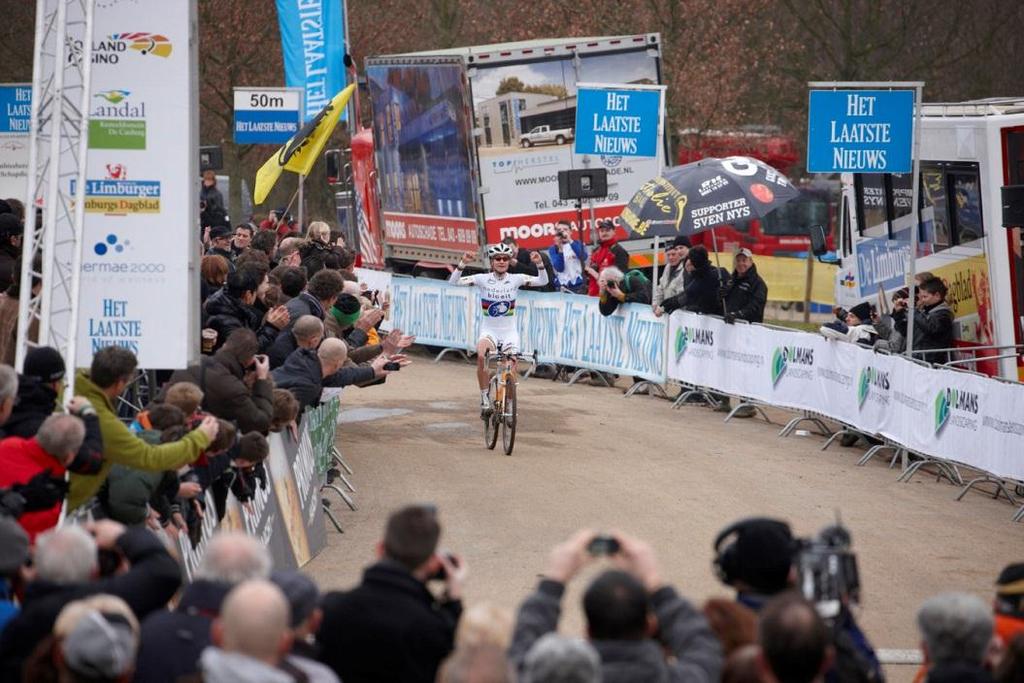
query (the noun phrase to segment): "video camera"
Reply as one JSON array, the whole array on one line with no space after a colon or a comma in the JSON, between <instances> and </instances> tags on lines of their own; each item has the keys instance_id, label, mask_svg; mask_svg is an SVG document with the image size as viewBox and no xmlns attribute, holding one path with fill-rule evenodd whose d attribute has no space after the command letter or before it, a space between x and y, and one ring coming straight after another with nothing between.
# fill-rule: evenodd
<instances>
[{"instance_id":1,"label":"video camera","mask_svg":"<svg viewBox=\"0 0 1024 683\"><path fill-rule=\"evenodd\" d=\"M839 520L835 524L824 528L813 538L797 539L798 548L795 561L798 577L796 586L806 599L815 604L821 617L826 620L832 620L840 615L844 606L850 604L860 604L860 582L856 556L852 550L852 536Z\"/></svg>"}]
</instances>

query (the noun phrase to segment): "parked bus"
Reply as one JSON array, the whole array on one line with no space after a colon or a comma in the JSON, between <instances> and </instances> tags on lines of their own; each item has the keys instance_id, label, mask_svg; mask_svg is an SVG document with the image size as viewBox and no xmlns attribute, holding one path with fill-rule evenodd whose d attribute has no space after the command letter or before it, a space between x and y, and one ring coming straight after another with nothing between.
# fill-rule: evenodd
<instances>
[{"instance_id":1,"label":"parked bus","mask_svg":"<svg viewBox=\"0 0 1024 683\"><path fill-rule=\"evenodd\" d=\"M1001 186L1024 183L1024 98L982 100L951 104L927 104L923 105L920 157L921 196L916 217L912 209L912 174L843 174L838 256L841 262L835 286L837 305L848 307L864 300L889 302L893 291L906 285L911 229L918 228L920 244L916 258L915 272L928 271L944 280L949 290L947 301L954 313L956 346L963 348L989 347L959 356L1011 357L959 365L983 373L1024 380L1024 366L1012 346L1022 344L1021 303L1024 299L1024 268L1022 264L1020 228L1006 229L1002 226Z\"/></svg>"}]
</instances>

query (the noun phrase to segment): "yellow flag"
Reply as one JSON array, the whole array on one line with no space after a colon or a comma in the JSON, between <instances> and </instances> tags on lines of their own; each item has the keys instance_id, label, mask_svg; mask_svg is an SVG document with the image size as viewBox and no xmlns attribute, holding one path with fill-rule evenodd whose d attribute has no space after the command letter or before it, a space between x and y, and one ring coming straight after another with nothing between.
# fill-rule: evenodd
<instances>
[{"instance_id":1,"label":"yellow flag","mask_svg":"<svg viewBox=\"0 0 1024 683\"><path fill-rule=\"evenodd\" d=\"M284 169L303 175L308 175L337 124L343 111L355 89L356 84L351 84L341 91L319 112L317 116L304 125L293 137L265 162L257 172L254 191L254 200L257 205L262 204L280 176Z\"/></svg>"}]
</instances>

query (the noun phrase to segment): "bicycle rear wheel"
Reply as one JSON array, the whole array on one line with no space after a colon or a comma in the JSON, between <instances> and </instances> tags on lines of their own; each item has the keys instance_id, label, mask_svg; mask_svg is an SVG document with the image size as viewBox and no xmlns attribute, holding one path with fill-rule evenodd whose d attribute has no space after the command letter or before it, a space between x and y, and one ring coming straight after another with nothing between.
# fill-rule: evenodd
<instances>
[{"instance_id":1,"label":"bicycle rear wheel","mask_svg":"<svg viewBox=\"0 0 1024 683\"><path fill-rule=\"evenodd\" d=\"M514 379L510 378L505 388L504 409L501 414L503 446L506 455L511 455L515 441L517 418L517 402L516 389L517 385Z\"/></svg>"},{"instance_id":2,"label":"bicycle rear wheel","mask_svg":"<svg viewBox=\"0 0 1024 683\"><path fill-rule=\"evenodd\" d=\"M488 395L491 399L492 411L484 420L484 428L485 444L488 449L492 450L495 448L498 436L499 424L501 413L501 407L494 403L494 398L496 395L497 381L496 377L492 377L488 390Z\"/></svg>"}]
</instances>

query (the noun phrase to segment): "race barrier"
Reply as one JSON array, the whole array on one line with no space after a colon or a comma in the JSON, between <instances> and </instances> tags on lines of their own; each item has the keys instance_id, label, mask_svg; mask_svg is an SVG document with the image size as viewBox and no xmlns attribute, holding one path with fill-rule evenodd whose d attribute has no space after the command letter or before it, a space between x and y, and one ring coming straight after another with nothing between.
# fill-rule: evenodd
<instances>
[{"instance_id":1,"label":"race barrier","mask_svg":"<svg viewBox=\"0 0 1024 683\"><path fill-rule=\"evenodd\" d=\"M984 376L920 363L809 333L743 324L730 325L715 317L675 311L669 319L669 347L667 376L671 379L772 405L819 414L869 434L879 435L915 453L968 466L1002 478L1024 480L1024 425L1020 407L1024 405L1024 385L1000 381Z\"/></svg>"},{"instance_id":2,"label":"race barrier","mask_svg":"<svg viewBox=\"0 0 1024 683\"><path fill-rule=\"evenodd\" d=\"M540 363L554 363L606 372L626 374L657 382L665 381L664 322L653 315L650 306L623 305L611 316L601 316L597 298L567 294L533 292L521 290L516 300L515 315L520 334L521 352L531 353L536 349ZM408 334L415 334L419 343L473 351L480 334L480 298L474 288L454 286L442 281L417 278L395 278L391 281L393 325Z\"/></svg>"},{"instance_id":3,"label":"race barrier","mask_svg":"<svg viewBox=\"0 0 1024 683\"><path fill-rule=\"evenodd\" d=\"M229 492L225 517L218 523L212 494L208 489L205 493L205 510L200 541L194 548L186 534L178 534L178 548L186 577L189 582L205 551L207 543L219 530L239 530L259 539L269 550L275 569L295 569L303 566L320 553L326 545L326 526L320 491L326 470L320 470L324 457L329 460L334 444L334 432L339 402L335 399L305 414L298 432L298 440L287 430L269 435L270 452L264 464L267 476L266 487L258 486L253 499L243 505Z\"/></svg>"},{"instance_id":4,"label":"race barrier","mask_svg":"<svg viewBox=\"0 0 1024 683\"><path fill-rule=\"evenodd\" d=\"M654 318L649 306L623 305L610 317L600 316L597 298L521 291L515 306L523 353L537 350L539 361L640 377L657 382L671 381L740 397L756 402L819 415L884 439L917 455L971 467L998 478L1024 481L1024 385L942 367L932 366L810 333L742 323L728 325L720 318L677 311L668 317ZM480 318L474 290L431 279L393 277L388 285L376 274L379 286L390 286L393 298L392 323L426 344L472 350L477 338Z\"/></svg>"}]
</instances>

